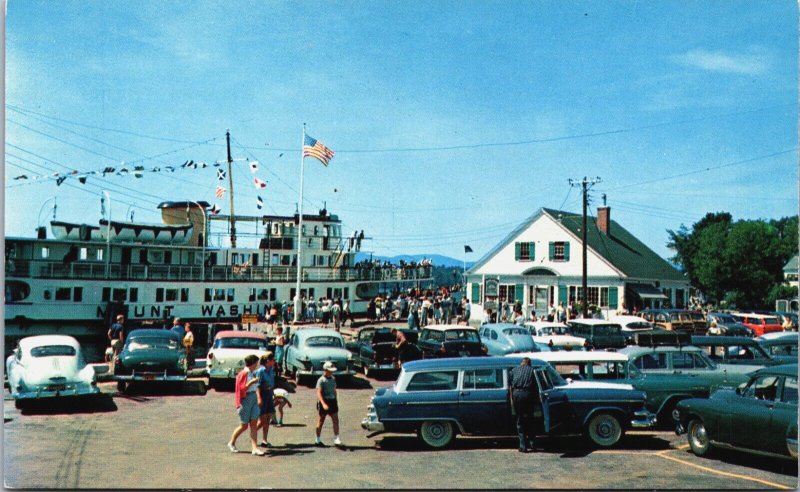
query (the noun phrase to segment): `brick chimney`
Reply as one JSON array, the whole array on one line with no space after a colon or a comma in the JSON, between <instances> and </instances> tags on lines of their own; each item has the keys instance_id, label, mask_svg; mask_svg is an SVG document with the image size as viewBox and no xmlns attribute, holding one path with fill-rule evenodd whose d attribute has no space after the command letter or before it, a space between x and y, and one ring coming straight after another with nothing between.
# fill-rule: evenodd
<instances>
[{"instance_id":1,"label":"brick chimney","mask_svg":"<svg viewBox=\"0 0 800 492\"><path fill-rule=\"evenodd\" d=\"M610 216L610 207L598 207L597 212L596 221L598 229L605 234L610 236L610 227L611 223Z\"/></svg>"}]
</instances>

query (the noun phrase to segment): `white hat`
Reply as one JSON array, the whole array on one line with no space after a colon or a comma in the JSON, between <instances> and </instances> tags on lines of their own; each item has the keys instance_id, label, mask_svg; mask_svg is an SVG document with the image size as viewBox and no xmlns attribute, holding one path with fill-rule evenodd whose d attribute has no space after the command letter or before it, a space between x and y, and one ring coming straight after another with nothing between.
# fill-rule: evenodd
<instances>
[{"instance_id":1,"label":"white hat","mask_svg":"<svg viewBox=\"0 0 800 492\"><path fill-rule=\"evenodd\" d=\"M335 365L332 361L326 361L323 366L323 370L334 372L337 370L337 369Z\"/></svg>"}]
</instances>

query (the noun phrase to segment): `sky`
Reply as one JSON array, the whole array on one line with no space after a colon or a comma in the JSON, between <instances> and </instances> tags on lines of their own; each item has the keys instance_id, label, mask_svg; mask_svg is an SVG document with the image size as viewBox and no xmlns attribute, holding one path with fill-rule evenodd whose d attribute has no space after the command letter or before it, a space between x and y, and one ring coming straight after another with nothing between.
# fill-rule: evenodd
<instances>
[{"instance_id":1,"label":"sky","mask_svg":"<svg viewBox=\"0 0 800 492\"><path fill-rule=\"evenodd\" d=\"M541 206L580 213L581 193L568 179L601 178L590 190L590 214L606 199L612 218L665 258L670 256L667 231L690 226L709 212L726 211L736 219L774 219L798 214L798 6L792 1L599 2L565 1L312 2L242 1L161 2L8 0L6 22L5 171L5 236L34 236L36 226L52 220L54 202L58 220L96 224L101 217L101 195L109 193L111 219L160 223L160 201L204 200L229 213L228 196L216 199L216 186L228 187L211 164L226 160L225 133L230 130L236 213L292 215L299 199L302 129L337 153L327 168L314 159L305 159L304 214L324 207L342 219L344 233L365 230L365 249L378 255L441 254L461 259L467 244L474 250L466 259L474 262ZM144 176L91 174L82 185L77 176L122 165L128 170L144 165ZM213 222L211 245L228 245L224 223ZM206 169L179 168L187 160L209 163ZM255 226L238 223L239 233L257 233ZM253 177L268 181L265 189L256 190ZM247 160L259 162L254 175Z\"/></svg>"}]
</instances>

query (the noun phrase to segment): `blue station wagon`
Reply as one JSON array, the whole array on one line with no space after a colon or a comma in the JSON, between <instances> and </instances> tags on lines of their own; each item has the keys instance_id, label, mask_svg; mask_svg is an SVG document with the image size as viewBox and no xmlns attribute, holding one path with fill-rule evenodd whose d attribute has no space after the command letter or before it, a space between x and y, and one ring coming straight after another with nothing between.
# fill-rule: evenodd
<instances>
[{"instance_id":1,"label":"blue station wagon","mask_svg":"<svg viewBox=\"0 0 800 492\"><path fill-rule=\"evenodd\" d=\"M472 357L415 361L405 364L394 386L377 390L368 408L368 414L361 427L371 432L370 437L383 433L416 433L423 442L434 449L449 445L456 434L471 435L514 436L516 432L508 390L509 370L521 363L521 357ZM629 386L596 382L567 382L544 361L533 359L532 364L536 375L542 406L534 412L544 421L545 434L583 434L597 446L608 447L617 443L627 429L652 426L656 417L644 408L645 394Z\"/></svg>"}]
</instances>

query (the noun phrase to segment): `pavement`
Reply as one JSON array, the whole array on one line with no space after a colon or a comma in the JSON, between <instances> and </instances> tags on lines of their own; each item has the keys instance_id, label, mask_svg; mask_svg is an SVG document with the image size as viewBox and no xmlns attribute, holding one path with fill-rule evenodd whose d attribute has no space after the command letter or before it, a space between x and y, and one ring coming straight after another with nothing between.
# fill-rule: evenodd
<instances>
[{"instance_id":1,"label":"pavement","mask_svg":"<svg viewBox=\"0 0 800 492\"><path fill-rule=\"evenodd\" d=\"M327 489L350 488L411 488L484 489L533 488L558 489L794 489L798 486L796 462L723 452L712 458L697 458L687 450L686 437L669 432L629 432L613 450L591 450L579 436L544 439L541 451L531 454L518 454L514 438L458 437L449 449L429 450L413 435L381 435L368 439L359 424L375 389L393 384L393 374L378 379L359 377L339 383L342 447L333 447L331 422L324 424L322 436L327 448L314 447L315 395L313 388L287 383L293 408L287 408L282 428L271 428L268 439L274 446L265 457L251 456L247 434L238 438L239 453L231 453L225 446L238 422L232 388L206 391L206 378L193 378L184 384L132 385L126 394L117 393L115 383L101 383L102 397L96 400L47 402L21 411L16 409L6 389L4 405L4 484L12 488L180 489L249 488Z\"/></svg>"}]
</instances>

